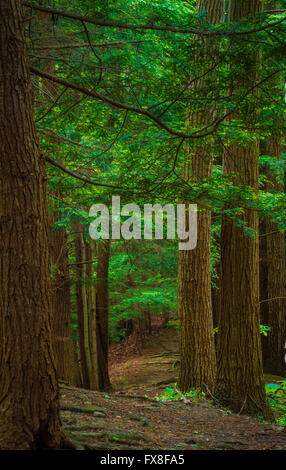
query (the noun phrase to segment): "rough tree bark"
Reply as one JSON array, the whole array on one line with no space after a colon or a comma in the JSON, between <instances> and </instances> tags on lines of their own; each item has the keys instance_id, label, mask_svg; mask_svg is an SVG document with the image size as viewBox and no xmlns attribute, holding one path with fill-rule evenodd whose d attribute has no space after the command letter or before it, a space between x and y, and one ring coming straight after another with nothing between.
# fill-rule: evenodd
<instances>
[{"instance_id":1,"label":"rough tree bark","mask_svg":"<svg viewBox=\"0 0 286 470\"><path fill-rule=\"evenodd\" d=\"M109 301L108 275L110 251L110 240L103 240L97 243L97 269L96 292L96 306L97 328L97 342L99 366L99 389L107 391L112 389L108 371L108 354L109 344L108 323Z\"/></svg>"},{"instance_id":2,"label":"rough tree bark","mask_svg":"<svg viewBox=\"0 0 286 470\"><path fill-rule=\"evenodd\" d=\"M0 448L13 450L43 447L54 448L60 446L61 436L61 424L59 414L58 388L52 347L50 317L50 285L47 228L46 184L45 163L39 145L33 118L33 107L32 90L24 34L23 12L20 0L7 0L0 3L0 146L1 151L0 166L0 248L1 255L0 272L1 295L0 305Z\"/></svg>"},{"instance_id":3,"label":"rough tree bark","mask_svg":"<svg viewBox=\"0 0 286 470\"><path fill-rule=\"evenodd\" d=\"M96 290L94 278L94 267L90 260L94 259L95 253L91 246L92 242L87 242L84 238L83 227L78 225L78 234L75 239L77 280L76 290L77 302L77 313L79 325L80 353L84 388L95 390L99 390L99 368L97 342L96 307Z\"/></svg>"},{"instance_id":4,"label":"rough tree bark","mask_svg":"<svg viewBox=\"0 0 286 470\"><path fill-rule=\"evenodd\" d=\"M259 234L260 232L259 241L259 275L260 307L260 321L262 325L268 325L268 301L267 303L268 295L268 276L267 253L267 245L266 228L266 224L265 220L259 220ZM261 335L262 356L263 360L263 366L267 363L268 348L268 342L269 336Z\"/></svg>"},{"instance_id":5,"label":"rough tree bark","mask_svg":"<svg viewBox=\"0 0 286 470\"><path fill-rule=\"evenodd\" d=\"M51 291L52 301L52 334L53 348L55 355L58 378L63 380L71 384L81 386L80 375L76 355L71 338L71 329L70 318L71 310L70 287L70 279L67 238L67 232L63 229L59 229L55 230L53 226L59 216L53 204L52 211L49 215L49 244L50 258L53 270L52 275L52 287ZM40 45L44 47L49 43L49 37L52 33L52 18L50 14L37 11L36 22L40 35ZM48 108L57 95L57 85L45 79L42 80L41 94L38 93L38 98L41 98L43 104ZM43 59L39 61L44 70L52 74L56 74L55 60L51 58L47 61ZM43 0L39 0L39 4L43 4Z\"/></svg>"},{"instance_id":6,"label":"rough tree bark","mask_svg":"<svg viewBox=\"0 0 286 470\"><path fill-rule=\"evenodd\" d=\"M240 216L249 228L256 232L255 239L250 238L235 222L224 216L222 222L221 245L221 298L218 338L218 363L217 394L224 404L235 411L251 414L261 413L268 419L271 415L266 400L263 375L260 332L259 291L258 215L255 209L245 209L244 214ZM258 194L259 156L259 143L257 138L250 144L232 144L224 155L224 172L228 174L233 173L239 174L234 180L235 185L245 185L252 188ZM236 84L237 89L253 85L253 80L257 77L259 62L258 54L249 47L242 55L239 51L237 58L242 76L241 81ZM258 0L243 1L239 0L231 0L230 5L230 13L229 17L231 22L238 22L242 19L253 16L263 8L262 2ZM255 110L249 105L247 112L239 115L240 119L255 119ZM234 42L233 48L240 46Z\"/></svg>"},{"instance_id":7,"label":"rough tree bark","mask_svg":"<svg viewBox=\"0 0 286 470\"><path fill-rule=\"evenodd\" d=\"M268 342L266 368L269 372L283 376L286 372L285 354L286 340L286 254L284 233L279 230L278 224L270 220L266 220L267 255L268 277L267 281L268 303L268 325L272 328L267 338ZM268 140L266 154L278 160L281 156L282 151L281 144L281 137L278 135L272 135ZM268 174L267 190L271 192L284 192L284 182L278 180L276 175Z\"/></svg>"},{"instance_id":8,"label":"rough tree bark","mask_svg":"<svg viewBox=\"0 0 286 470\"><path fill-rule=\"evenodd\" d=\"M183 392L194 388L207 386L212 390L215 384L216 362L213 328L211 292L210 255L210 238L211 216L210 212L198 212L198 223L197 228L198 234L197 247L193 250L179 251L178 268L178 307L180 323L180 371L178 385ZM187 148L187 159L184 178L188 180L199 181L212 175L212 144L208 140L208 148L204 145L196 146L189 144ZM224 16L224 0L199 0L197 4L197 11L205 10L208 14L209 21L214 24L221 22ZM190 126L195 128L213 121L215 111L213 107L206 109L191 110L187 119ZM200 87L205 83L200 79L195 86Z\"/></svg>"},{"instance_id":9,"label":"rough tree bark","mask_svg":"<svg viewBox=\"0 0 286 470\"><path fill-rule=\"evenodd\" d=\"M265 236L267 255L267 297L268 301L264 303L263 307L266 305L268 316L266 324L271 327L271 331L267 337L267 354L265 364L266 369L273 374L286 375L286 364L285 360L286 344L286 261L285 234L279 230L278 224L268 219L265 229L266 236ZM281 132L273 130L272 134L268 139L265 153L275 159L281 159L282 149L282 141ZM266 185L266 189L271 192L285 192L285 175L280 174L276 176L268 172L268 182ZM275 77L272 84L272 94L282 101L285 94L283 83L280 77ZM282 115L273 115L274 124L280 125L286 122ZM267 2L267 7L278 10L280 9L280 1L273 1Z\"/></svg>"},{"instance_id":10,"label":"rough tree bark","mask_svg":"<svg viewBox=\"0 0 286 470\"><path fill-rule=\"evenodd\" d=\"M95 272L93 263L88 262L84 265L85 275L85 282L83 286L86 292L84 296L86 297L85 326L85 331L88 347L88 353L86 349L86 354L89 354L90 358L90 370L89 377L90 389L99 390L99 365L98 358L97 335L96 301L96 297ZM84 240L83 248L85 252L85 260L88 261L96 259L95 258L94 240L88 241Z\"/></svg>"},{"instance_id":11,"label":"rough tree bark","mask_svg":"<svg viewBox=\"0 0 286 470\"><path fill-rule=\"evenodd\" d=\"M78 322L79 336L80 356L80 360L82 375L83 387L87 389L89 388L89 378L84 346L84 316L83 295L82 297L83 290L82 286L83 282L83 269L84 265L82 245L81 237L82 227L78 224L76 227L75 245L76 265L76 305Z\"/></svg>"},{"instance_id":12,"label":"rough tree bark","mask_svg":"<svg viewBox=\"0 0 286 470\"><path fill-rule=\"evenodd\" d=\"M81 383L79 379L80 375L77 369L77 363L73 344L71 338L71 323L70 319L71 311L70 282L69 262L68 251L67 234L64 229L54 229L52 226L49 236L49 245L52 267L52 334L53 348L55 355L57 370L57 377L73 385L80 386ZM56 216L54 212L50 216L50 223L55 222Z\"/></svg>"}]
</instances>

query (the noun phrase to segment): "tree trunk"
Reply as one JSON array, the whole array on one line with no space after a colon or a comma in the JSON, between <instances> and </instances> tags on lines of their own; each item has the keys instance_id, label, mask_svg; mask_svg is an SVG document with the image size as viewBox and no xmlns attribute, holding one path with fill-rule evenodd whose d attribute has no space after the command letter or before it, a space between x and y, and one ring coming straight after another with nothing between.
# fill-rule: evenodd
<instances>
[{"instance_id":1,"label":"tree trunk","mask_svg":"<svg viewBox=\"0 0 286 470\"><path fill-rule=\"evenodd\" d=\"M211 293L210 252L210 238L211 216L209 212L198 212L198 239L196 249L187 251L179 251L178 268L178 307L180 323L180 371L178 385L181 391L185 391L207 385L208 388L213 389L215 383L216 363L213 327ZM184 176L186 180L199 181L211 176L212 168L212 143L208 141L208 146L197 146L193 143L188 145L187 152L188 157ZM218 0L197 1L197 12L206 9L209 21L214 24L222 21L224 14L224 0ZM190 114L187 119L189 124L193 127L198 128L213 121L215 109L208 109L190 110ZM200 79L196 87L200 87L205 83Z\"/></svg>"},{"instance_id":2,"label":"tree trunk","mask_svg":"<svg viewBox=\"0 0 286 470\"><path fill-rule=\"evenodd\" d=\"M284 376L286 372L285 350L286 346L286 261L285 234L280 232L277 224L269 220L266 223L266 227L267 265L267 296L268 302L264 302L267 306L268 318L267 325L271 326L271 331L267 337L267 357L265 363L266 369L272 373ZM281 136L273 130L273 135L267 140L266 154L270 156L274 159L281 159L282 149L282 141ZM278 174L280 181L273 174L268 174L268 182L266 186L267 190L281 193L285 191L285 175ZM275 77L273 81L272 92L276 98L284 101L284 96L283 83L280 77ZM280 1L271 1L269 7L280 10ZM273 117L275 123L285 123L285 118L280 115Z\"/></svg>"},{"instance_id":3,"label":"tree trunk","mask_svg":"<svg viewBox=\"0 0 286 470\"><path fill-rule=\"evenodd\" d=\"M266 370L274 374L285 375L286 371L285 355L286 339L286 254L284 233L280 231L277 223L267 220L266 225L268 277L268 324L271 328L271 332L268 335L268 351L266 365ZM279 159L282 153L281 142L281 137L273 135L268 140L266 154L274 158ZM275 191L283 193L284 189L283 183L277 180L277 176L269 174L267 188L269 192Z\"/></svg>"},{"instance_id":4,"label":"tree trunk","mask_svg":"<svg viewBox=\"0 0 286 470\"><path fill-rule=\"evenodd\" d=\"M96 304L97 326L97 342L99 365L99 388L103 391L111 390L111 385L108 370L108 355L109 343L108 324L109 302L108 271L109 267L110 247L110 240L103 240L97 243L97 265Z\"/></svg>"},{"instance_id":5,"label":"tree trunk","mask_svg":"<svg viewBox=\"0 0 286 470\"><path fill-rule=\"evenodd\" d=\"M253 239L246 235L244 230L233 221L224 215L222 221L221 246L221 300L218 339L218 367L217 394L225 405L237 412L252 414L262 413L268 419L271 415L270 410L266 402L265 389L263 381L263 374L260 333L259 328L260 321L259 302L259 284L258 215L255 209L245 209L244 214L240 216L247 226L256 232ZM253 188L254 192L258 194L259 156L259 144L257 139L250 144L231 144L224 157L224 173L229 174L235 172L239 174L233 183ZM249 45L248 53L239 54L238 60L243 76L241 82L236 84L238 89L253 85L253 80L257 78L257 69L259 62L259 58ZM262 10L262 2L258 0L243 1L233 0L230 5L230 22L238 22L243 18L253 16ZM248 117L240 114L239 118L247 122L247 118L253 119L255 109L248 109ZM253 71L246 73L250 63ZM233 47L238 47L234 42Z\"/></svg>"},{"instance_id":6,"label":"tree trunk","mask_svg":"<svg viewBox=\"0 0 286 470\"><path fill-rule=\"evenodd\" d=\"M74 348L71 339L71 326L70 322L71 308L69 263L67 237L67 232L63 229L57 229L51 228L49 240L52 268L52 332L53 348L55 355L58 377L63 380L71 384L80 386L76 369ZM50 216L50 222L55 221L56 217L54 213Z\"/></svg>"},{"instance_id":7,"label":"tree trunk","mask_svg":"<svg viewBox=\"0 0 286 470\"><path fill-rule=\"evenodd\" d=\"M79 325L80 353L83 378L83 386L88 389L95 390L99 390L99 369L97 345L96 320L96 295L93 263L90 263L90 260L95 258L95 254L91 247L90 243L85 241L83 233L83 227L78 227L80 233L75 238L77 280L76 285L77 309L77 313Z\"/></svg>"},{"instance_id":8,"label":"tree trunk","mask_svg":"<svg viewBox=\"0 0 286 470\"><path fill-rule=\"evenodd\" d=\"M0 211L0 250L1 254L0 273L1 294L0 301L0 440L0 449L20 450L43 447L53 448L59 447L61 439L61 426L59 414L59 397L54 358L52 350L50 315L50 281L47 230L46 179L44 160L39 145L33 119L33 104L31 83L24 34L23 12L20 0L8 0L0 3L0 103L0 146L1 150L0 167L1 182Z\"/></svg>"},{"instance_id":9,"label":"tree trunk","mask_svg":"<svg viewBox=\"0 0 286 470\"><path fill-rule=\"evenodd\" d=\"M52 332L53 348L55 355L58 378L63 380L73 385L81 385L79 369L75 351L71 339L71 326L70 321L71 309L70 286L70 279L67 236L66 230L60 229L56 230L52 227L60 215L56 213L56 208L52 207L53 213L49 213L49 223L50 227L49 236L49 247L53 272L52 273ZM40 33L45 39L40 39L40 45L44 47L49 44L49 39L47 39L52 32L53 23L50 13L37 12L36 21ZM41 96L44 105L48 108L57 95L57 86L49 80L42 79ZM47 61L43 60L43 69L47 72L56 75L55 59L51 59ZM39 0L39 4L43 4L43 0Z\"/></svg>"},{"instance_id":10,"label":"tree trunk","mask_svg":"<svg viewBox=\"0 0 286 470\"><path fill-rule=\"evenodd\" d=\"M89 354L90 368L89 377L90 389L95 390L99 390L99 369L97 345L96 303L96 291L94 265L93 263L88 262L84 265L86 278L83 287L86 291L86 303L85 326L85 332L88 345L88 352L86 349L86 354ZM94 240L86 241L84 239L85 261L95 260Z\"/></svg>"},{"instance_id":11,"label":"tree trunk","mask_svg":"<svg viewBox=\"0 0 286 470\"><path fill-rule=\"evenodd\" d=\"M268 326L269 322L268 315L268 275L267 252L267 237L265 236L266 232L266 224L265 220L260 220L259 225L259 234L260 232L259 241L259 273L260 305L260 324ZM269 333L268 336L261 335L263 366L267 363L268 353L268 347Z\"/></svg>"},{"instance_id":12,"label":"tree trunk","mask_svg":"<svg viewBox=\"0 0 286 470\"><path fill-rule=\"evenodd\" d=\"M170 312L169 307L163 307L162 310L161 316L162 320L161 324L162 328L168 327L167 326L167 325L170 320Z\"/></svg>"},{"instance_id":13,"label":"tree trunk","mask_svg":"<svg viewBox=\"0 0 286 470\"><path fill-rule=\"evenodd\" d=\"M81 233L77 233L75 237L75 243L76 267L76 304L78 323L79 335L80 357L80 361L82 373L83 387L89 390L89 378L86 358L84 344L84 317L83 292L83 259L83 251L81 237ZM76 227L76 232L81 232L83 231L82 227L78 224Z\"/></svg>"}]
</instances>

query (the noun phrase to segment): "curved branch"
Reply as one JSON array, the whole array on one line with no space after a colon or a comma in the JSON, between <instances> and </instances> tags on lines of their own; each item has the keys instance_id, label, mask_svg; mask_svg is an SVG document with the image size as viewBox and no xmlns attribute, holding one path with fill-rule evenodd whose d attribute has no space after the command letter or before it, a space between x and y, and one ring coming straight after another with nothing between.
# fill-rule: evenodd
<instances>
[{"instance_id":1,"label":"curved branch","mask_svg":"<svg viewBox=\"0 0 286 470\"><path fill-rule=\"evenodd\" d=\"M66 168L61 164L53 160L45 154L45 160L52 165L58 168L65 173L72 177L82 181L88 184L95 185L93 186L107 187L115 189L119 189L121 190L128 191L128 189L118 186L110 184L97 182L85 177L81 176L70 170Z\"/></svg>"},{"instance_id":2,"label":"curved branch","mask_svg":"<svg viewBox=\"0 0 286 470\"><path fill-rule=\"evenodd\" d=\"M107 22L98 20L94 20L88 17L72 13L62 11L54 8L37 5L24 1L23 4L25 7L61 16L82 22L82 21L99 26L106 27L114 27L122 29L127 29L134 30L138 29L160 31L164 31L185 34L193 34L201 36L224 36L235 35L235 36L251 34L262 31L280 24L286 20L286 16L277 21L261 27L247 31L204 31L182 28L177 28L169 26L158 26L142 24L119 23L112 21Z\"/></svg>"},{"instance_id":3,"label":"curved branch","mask_svg":"<svg viewBox=\"0 0 286 470\"><path fill-rule=\"evenodd\" d=\"M219 124L224 118L224 117L216 121L212 124L207 127L213 126L212 130L200 134L198 130L192 134L188 134L176 131L172 129L164 123L157 117L149 112L147 109L139 108L123 103L114 100L95 91L89 90L79 85L74 84L70 83L65 80L33 67L30 67L30 71L34 74L41 77L52 81L96 99L112 106L119 109L123 109L127 111L133 112L137 114L145 116L156 123L160 127L165 130L170 134L180 138L189 139L197 139L201 138L206 137L214 133Z\"/></svg>"}]
</instances>

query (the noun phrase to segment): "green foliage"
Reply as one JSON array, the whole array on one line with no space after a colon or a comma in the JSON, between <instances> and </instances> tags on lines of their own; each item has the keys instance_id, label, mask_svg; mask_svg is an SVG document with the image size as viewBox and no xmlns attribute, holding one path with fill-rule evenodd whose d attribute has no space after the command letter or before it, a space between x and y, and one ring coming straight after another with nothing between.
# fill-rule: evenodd
<instances>
[{"instance_id":1,"label":"green foliage","mask_svg":"<svg viewBox=\"0 0 286 470\"><path fill-rule=\"evenodd\" d=\"M142 318L146 311L151 315L159 314L163 311L174 312L177 306L177 282L176 278L177 262L176 243L169 241L167 242L159 241L124 241L112 244L112 253L110 263L109 275L110 291L110 317L109 321L111 341L119 341L125 334L124 322L131 319Z\"/></svg>"},{"instance_id":2,"label":"green foliage","mask_svg":"<svg viewBox=\"0 0 286 470\"><path fill-rule=\"evenodd\" d=\"M276 383L267 383L265 386L267 397L270 405L273 411L276 418L278 424L286 427L286 380L283 380Z\"/></svg>"},{"instance_id":3,"label":"green foliage","mask_svg":"<svg viewBox=\"0 0 286 470\"><path fill-rule=\"evenodd\" d=\"M169 328L174 328L179 329L179 320L171 320L167 322L166 327Z\"/></svg>"},{"instance_id":4,"label":"green foliage","mask_svg":"<svg viewBox=\"0 0 286 470\"><path fill-rule=\"evenodd\" d=\"M200 41L196 35L163 31L100 27L86 23L88 36L82 23L55 15L44 23L36 12L27 29L27 42L32 66L45 71L52 63L57 77L109 97L115 101L148 110L177 132L200 132L186 125L186 112L216 107L217 116L223 116L226 110L235 111L235 119L223 120L215 127L213 135L184 142L144 116L112 106L59 85L51 92L44 81L33 78L35 97L35 118L43 152L64 165L68 170L98 183L117 185L118 189L88 185L47 163L49 207L60 214L54 228L66 228L71 243L75 221L84 224L87 235L90 219L87 212L93 203L101 202L110 205L112 194L120 194L123 203L134 202L141 207L145 203L190 201L198 204L200 210L212 210L211 247L212 288L217 288L220 247L221 215L229 217L253 240L256 233L244 223L244 212L249 208L255 208L261 217L276 221L282 230L286 228L286 194L265 187L273 174L281 182L285 171L286 153L279 159L263 154L260 158L261 169L259 196L251 188L237 184L237 174L225 175L222 170L221 156L232 144L249 145L259 137L264 145L270 135L285 136L284 114L285 110L284 94L269 77L279 76L283 80L285 22L272 29L251 34L251 42L237 39L236 47L230 47L229 34L213 36L211 54L208 41ZM176 326L177 296L177 243L165 240L146 242L112 242L109 275L110 307L109 323L111 341L117 341L125 335L125 321L142 317L146 311L152 315L170 311L172 319L168 326ZM212 26L204 9L197 13L195 0L103 0L97 3L86 0L56 0L52 3L55 8L104 21L135 24L157 25L220 33L253 29L253 21L244 21L239 25L224 24ZM215 164L212 176L200 181L181 181L187 152L211 144ZM263 82L258 90L235 86L248 78L257 65L252 59L257 50L262 57L259 73ZM75 292L76 275L72 270L72 318L73 338L77 331ZM260 15L259 27L269 23L269 16ZM74 249L71 245L70 264L75 262ZM261 325L261 334L268 335L269 328ZM190 76L200 82L200 87L190 80ZM208 72L213 69L217 80ZM52 265L52 277L56 271ZM89 42L96 45L91 49Z\"/></svg>"},{"instance_id":5,"label":"green foliage","mask_svg":"<svg viewBox=\"0 0 286 470\"><path fill-rule=\"evenodd\" d=\"M267 336L270 331L271 333L271 327L264 325L260 325L260 333L265 336Z\"/></svg>"},{"instance_id":6,"label":"green foliage","mask_svg":"<svg viewBox=\"0 0 286 470\"><path fill-rule=\"evenodd\" d=\"M263 325L260 325L260 332L262 335L267 336L270 331L271 331L271 327ZM179 327L179 320L172 320L168 322L166 326L169 327L174 327L178 329ZM213 329L213 334L217 334L219 329L218 327L217 327Z\"/></svg>"},{"instance_id":7,"label":"green foliage","mask_svg":"<svg viewBox=\"0 0 286 470\"><path fill-rule=\"evenodd\" d=\"M202 403L207 406L212 406L212 402L208 399L203 391L199 389L194 389L190 391L183 394L177 388L175 383L174 387L166 387L160 394L155 397L157 401L169 402L184 401L187 407L188 401L194 405L198 405Z\"/></svg>"}]
</instances>

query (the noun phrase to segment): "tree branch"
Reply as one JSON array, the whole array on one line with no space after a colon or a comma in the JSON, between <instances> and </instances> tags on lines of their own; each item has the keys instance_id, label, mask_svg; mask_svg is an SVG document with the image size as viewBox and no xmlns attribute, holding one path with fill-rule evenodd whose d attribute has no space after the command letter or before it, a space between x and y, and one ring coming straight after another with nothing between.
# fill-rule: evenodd
<instances>
[{"instance_id":1,"label":"tree branch","mask_svg":"<svg viewBox=\"0 0 286 470\"><path fill-rule=\"evenodd\" d=\"M127 189L122 187L110 184L97 182L77 174L70 170L66 168L61 164L53 160L45 154L45 159L47 162L63 171L65 173L72 177L82 181L88 184L94 185L95 186L106 187L123 190L127 191Z\"/></svg>"},{"instance_id":2,"label":"tree branch","mask_svg":"<svg viewBox=\"0 0 286 470\"><path fill-rule=\"evenodd\" d=\"M281 13L286 12L286 9L279 9L275 10L267 10L263 13L270 14L274 14L278 13L277 14Z\"/></svg>"},{"instance_id":3,"label":"tree branch","mask_svg":"<svg viewBox=\"0 0 286 470\"><path fill-rule=\"evenodd\" d=\"M260 301L260 303L262 303L278 300L286 300L286 297L277 297L273 298Z\"/></svg>"},{"instance_id":4,"label":"tree branch","mask_svg":"<svg viewBox=\"0 0 286 470\"><path fill-rule=\"evenodd\" d=\"M175 131L165 124L157 117L149 112L147 109L139 108L123 103L114 100L95 91L89 90L79 85L68 82L65 80L33 67L30 67L30 71L34 74L41 77L52 81L96 99L110 105L115 108L122 109L136 113L145 116L156 123L160 127L165 130L170 134L181 138L190 139L197 139L205 137L210 135L214 133L219 124L224 118L224 117L216 121L212 124L208 126L209 129L212 125L213 127L211 130L200 134L200 131L196 131L192 134L188 134L180 132Z\"/></svg>"},{"instance_id":5,"label":"tree branch","mask_svg":"<svg viewBox=\"0 0 286 470\"><path fill-rule=\"evenodd\" d=\"M42 46L31 46L31 49L33 49L33 51L38 50L54 50L71 49L91 47L91 46L100 48L111 47L120 47L125 45L126 44L137 44L142 43L148 41L139 40L137 40L132 41L114 41L102 43L86 43L62 44L64 45L59 44Z\"/></svg>"},{"instance_id":6,"label":"tree branch","mask_svg":"<svg viewBox=\"0 0 286 470\"><path fill-rule=\"evenodd\" d=\"M82 21L99 26L106 27L115 27L121 29L127 29L134 30L138 29L160 31L164 31L185 34L193 34L201 36L219 36L238 35L253 34L278 25L286 20L286 16L283 18L277 21L261 27L247 31L204 31L182 28L177 28L169 26L158 26L142 24L119 23L111 21L112 22L107 22L98 20L94 20L88 17L72 13L62 11L54 8L37 5L24 1L23 4L25 7L61 16L82 22Z\"/></svg>"}]
</instances>

